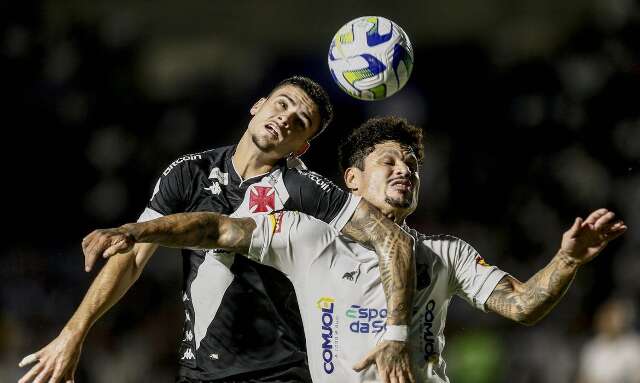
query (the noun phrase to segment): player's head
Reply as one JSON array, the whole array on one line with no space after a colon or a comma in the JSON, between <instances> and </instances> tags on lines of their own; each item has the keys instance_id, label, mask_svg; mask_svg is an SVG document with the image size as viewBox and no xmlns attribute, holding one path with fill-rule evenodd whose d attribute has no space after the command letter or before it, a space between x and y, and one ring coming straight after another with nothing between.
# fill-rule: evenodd
<instances>
[{"instance_id":1,"label":"player's head","mask_svg":"<svg viewBox=\"0 0 640 383\"><path fill-rule=\"evenodd\" d=\"M353 131L339 147L339 161L346 185L353 193L361 196L378 208L385 214L392 214L399 222L415 210L418 200L420 182L419 169L424 157L424 150L422 130L410 124L404 119L396 117L380 117L370 119Z\"/></svg>"},{"instance_id":2,"label":"player's head","mask_svg":"<svg viewBox=\"0 0 640 383\"><path fill-rule=\"evenodd\" d=\"M250 111L252 118L249 124L248 131L254 144L262 151L271 153L280 158L285 157L291 153L300 153L307 149L310 140L322 132L328 125L333 117L333 109L327 93L319 84L308 78L300 76L293 76L282 81L273 89L267 97L262 98L254 104Z\"/></svg>"}]
</instances>

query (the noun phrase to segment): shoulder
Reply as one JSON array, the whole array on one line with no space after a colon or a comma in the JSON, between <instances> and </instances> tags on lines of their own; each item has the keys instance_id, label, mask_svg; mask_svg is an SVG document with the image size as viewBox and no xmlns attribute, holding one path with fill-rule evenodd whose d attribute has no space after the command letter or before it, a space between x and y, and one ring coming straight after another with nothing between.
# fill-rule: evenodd
<instances>
[{"instance_id":1,"label":"shoulder","mask_svg":"<svg viewBox=\"0 0 640 383\"><path fill-rule=\"evenodd\" d=\"M235 147L230 146L228 147L224 147L211 149L200 152L184 154L177 157L162 171L162 176L165 177L172 173L176 169L180 169L184 170L189 169L207 169L218 164L222 164L230 154L231 150Z\"/></svg>"}]
</instances>

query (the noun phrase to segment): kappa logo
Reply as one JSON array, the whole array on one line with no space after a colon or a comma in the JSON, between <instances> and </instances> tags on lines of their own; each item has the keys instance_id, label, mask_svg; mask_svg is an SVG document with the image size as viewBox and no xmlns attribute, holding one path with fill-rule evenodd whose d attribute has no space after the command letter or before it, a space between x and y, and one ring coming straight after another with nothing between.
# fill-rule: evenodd
<instances>
[{"instance_id":1,"label":"kappa logo","mask_svg":"<svg viewBox=\"0 0 640 383\"><path fill-rule=\"evenodd\" d=\"M212 185L209 187L205 187L204 190L210 191L213 195L217 195L221 193L221 185L228 185L228 173L223 172L217 167L212 169L208 178L212 180Z\"/></svg>"},{"instance_id":2,"label":"kappa logo","mask_svg":"<svg viewBox=\"0 0 640 383\"><path fill-rule=\"evenodd\" d=\"M193 332L191 330L187 330L183 339L183 341L189 341L189 342L193 340Z\"/></svg>"},{"instance_id":3,"label":"kappa logo","mask_svg":"<svg viewBox=\"0 0 640 383\"><path fill-rule=\"evenodd\" d=\"M195 356L192 351L191 348L187 348L184 353L182 357L181 356L181 360L186 360L184 359L190 360L195 359Z\"/></svg>"},{"instance_id":4,"label":"kappa logo","mask_svg":"<svg viewBox=\"0 0 640 383\"><path fill-rule=\"evenodd\" d=\"M275 209L275 190L271 187L259 186L255 186L250 190L249 201L249 210L253 213L269 213Z\"/></svg>"},{"instance_id":5,"label":"kappa logo","mask_svg":"<svg viewBox=\"0 0 640 383\"><path fill-rule=\"evenodd\" d=\"M359 271L357 270L354 271L345 273L341 278L349 281L353 281L355 277L359 274Z\"/></svg>"}]
</instances>

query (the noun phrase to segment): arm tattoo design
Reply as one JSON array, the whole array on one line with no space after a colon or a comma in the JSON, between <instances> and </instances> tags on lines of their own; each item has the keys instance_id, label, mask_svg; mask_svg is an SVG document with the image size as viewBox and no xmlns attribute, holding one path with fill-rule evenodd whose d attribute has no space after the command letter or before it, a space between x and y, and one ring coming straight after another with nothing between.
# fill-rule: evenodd
<instances>
[{"instance_id":1,"label":"arm tattoo design","mask_svg":"<svg viewBox=\"0 0 640 383\"><path fill-rule=\"evenodd\" d=\"M205 212L181 213L167 216L141 223L124 225L123 228L131 233L137 242L145 242L156 243L163 246L182 248L186 247L199 248L219 248L240 253L246 253L249 249L252 233L256 226L255 222L250 218L230 218L217 213Z\"/></svg>"},{"instance_id":2,"label":"arm tattoo design","mask_svg":"<svg viewBox=\"0 0 640 383\"><path fill-rule=\"evenodd\" d=\"M374 248L379 258L380 271L383 287L387 301L388 313L387 324L409 324L415 286L415 263L413 255L413 239L397 225L383 215L380 211L365 200L361 200L355 213L342 230L342 233L367 246Z\"/></svg>"},{"instance_id":3,"label":"arm tattoo design","mask_svg":"<svg viewBox=\"0 0 640 383\"><path fill-rule=\"evenodd\" d=\"M499 283L489 297L486 303L488 309L505 317L527 325L533 325L546 316L560 300L567 290L574 278L578 268L577 264L558 253L547 266L540 270L526 282L522 283L510 276L505 276Z\"/></svg>"}]
</instances>

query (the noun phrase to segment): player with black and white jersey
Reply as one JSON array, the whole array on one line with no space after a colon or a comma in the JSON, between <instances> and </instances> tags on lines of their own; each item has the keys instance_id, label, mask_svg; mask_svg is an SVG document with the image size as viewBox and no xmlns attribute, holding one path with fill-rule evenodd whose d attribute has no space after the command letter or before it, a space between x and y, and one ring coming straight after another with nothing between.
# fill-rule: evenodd
<instances>
[{"instance_id":1,"label":"player with black and white jersey","mask_svg":"<svg viewBox=\"0 0 640 383\"><path fill-rule=\"evenodd\" d=\"M150 201L138 221L143 221L180 212L213 212L242 217L285 209L297 210L316 217L376 250L389 278L385 290L397 324L406 324L413 286L407 282L412 274L412 239L399 227L370 205L355 198L318 174L307 171L297 157L308 148L310 140L322 131L332 118L331 104L324 90L312 80L302 77L292 77L278 84L268 97L260 99L250 110L252 118L245 133L238 144L180 157L169 165L156 183ZM228 381L283 382L305 382L310 380L305 354L303 331L293 288L285 276L271 268L222 250L183 250L183 300L185 308L184 332L180 344L178 382L219 382ZM96 278L78 309L57 337L41 350L25 358L21 365L38 362L19 382L72 380L83 342L90 328L135 282L157 246L141 242L128 252L108 261ZM404 345L388 342L385 347L376 349L378 367L394 376L411 378L407 363L408 351ZM373 218L380 223L374 227L367 225Z\"/></svg>"},{"instance_id":2,"label":"player with black and white jersey","mask_svg":"<svg viewBox=\"0 0 640 383\"><path fill-rule=\"evenodd\" d=\"M247 219L230 218L216 214L180 214L140 224L125 225L120 228L94 231L82 242L86 257L91 262L100 256L125 251L138 241L150 241L170 246L222 247L245 253L249 257L281 270L289 277L295 288L304 324L310 368L314 382L356 383L382 381L377 371L367 367L374 355L367 355L368 350L386 339L408 344L417 382L448 382L445 363L442 357L445 342L443 333L448 306L452 297L457 294L479 310L495 312L509 319L528 324L534 323L546 315L566 291L579 267L599 254L607 243L626 231L623 221L614 221L614 214L602 208L590 214L586 221L578 218L564 235L560 248L549 264L524 283L485 261L469 244L454 236L421 234L405 225L406 229L416 241L417 287L410 324L403 332L401 326L389 326L378 258L371 250L341 235L339 231L322 221L299 212L276 212ZM399 224L416 209L420 182L418 168L423 156L421 131L397 118L371 119L352 134L342 147L341 156L346 184L356 194L367 200Z\"/></svg>"}]
</instances>

